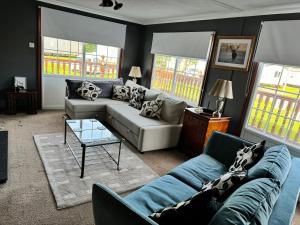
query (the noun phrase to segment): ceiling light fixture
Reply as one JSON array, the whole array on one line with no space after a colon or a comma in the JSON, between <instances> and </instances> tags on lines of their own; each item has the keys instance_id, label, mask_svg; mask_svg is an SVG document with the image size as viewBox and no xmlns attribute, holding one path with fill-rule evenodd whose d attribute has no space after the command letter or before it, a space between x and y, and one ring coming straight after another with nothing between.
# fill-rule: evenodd
<instances>
[{"instance_id":1,"label":"ceiling light fixture","mask_svg":"<svg viewBox=\"0 0 300 225\"><path fill-rule=\"evenodd\" d=\"M114 0L114 4L112 0L103 0L101 4L98 6L105 7L110 7L114 6L113 9L115 10L119 10L121 7L122 9L123 3L120 3L115 0Z\"/></svg>"}]
</instances>

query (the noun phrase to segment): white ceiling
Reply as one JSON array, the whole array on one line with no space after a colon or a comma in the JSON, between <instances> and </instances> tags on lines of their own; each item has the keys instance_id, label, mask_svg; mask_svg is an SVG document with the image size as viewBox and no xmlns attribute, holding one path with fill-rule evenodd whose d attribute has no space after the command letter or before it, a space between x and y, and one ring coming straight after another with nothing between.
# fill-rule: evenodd
<instances>
[{"instance_id":1,"label":"white ceiling","mask_svg":"<svg viewBox=\"0 0 300 225\"><path fill-rule=\"evenodd\" d=\"M300 12L300 0L118 0L124 4L122 9L115 11L111 8L103 8L98 6L103 0L40 0L40 1L67 7L80 10L111 17L141 24L152 24L172 22L188 21L210 19L247 16L261 15L283 13L289 13Z\"/></svg>"}]
</instances>

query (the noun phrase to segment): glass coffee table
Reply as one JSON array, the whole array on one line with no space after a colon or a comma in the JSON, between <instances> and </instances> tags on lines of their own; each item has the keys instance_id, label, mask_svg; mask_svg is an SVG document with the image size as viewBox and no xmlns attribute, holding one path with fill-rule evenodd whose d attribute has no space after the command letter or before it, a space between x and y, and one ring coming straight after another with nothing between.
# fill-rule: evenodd
<instances>
[{"instance_id":1,"label":"glass coffee table","mask_svg":"<svg viewBox=\"0 0 300 225\"><path fill-rule=\"evenodd\" d=\"M85 157L87 148L92 147L108 145L115 144L119 144L118 158L116 160L104 147L100 149L103 149L107 153L112 160L117 166L117 170L119 170L120 158L121 150L121 146L124 139L118 138L107 129L102 123L95 119L91 119L73 120L65 119L64 143L68 146L77 163L81 169L81 173L80 178L84 178L85 161ZM81 162L77 157L67 139L67 131L69 130L75 135L76 139L80 142L82 149L82 155Z\"/></svg>"}]
</instances>

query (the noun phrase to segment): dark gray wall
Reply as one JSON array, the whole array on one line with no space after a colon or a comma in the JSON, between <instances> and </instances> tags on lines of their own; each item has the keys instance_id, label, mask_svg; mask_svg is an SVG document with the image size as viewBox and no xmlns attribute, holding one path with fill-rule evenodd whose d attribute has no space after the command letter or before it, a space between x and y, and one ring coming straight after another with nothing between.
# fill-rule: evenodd
<instances>
[{"instance_id":1,"label":"dark gray wall","mask_svg":"<svg viewBox=\"0 0 300 225\"><path fill-rule=\"evenodd\" d=\"M27 78L28 88L32 89L36 87L36 50L28 47L29 42L36 42L37 22L37 10L35 1L29 0L5 0L1 1L0 14L1 27L0 46L1 51L0 58L0 108L4 108L6 89L13 85L13 76L26 76Z\"/></svg>"},{"instance_id":2,"label":"dark gray wall","mask_svg":"<svg viewBox=\"0 0 300 225\"><path fill-rule=\"evenodd\" d=\"M124 51L124 57L121 74L126 80L131 66L135 65L140 66L142 62L142 52L139 50L143 44L142 40L143 32L143 26L136 24L87 13L34 1L36 0L2 0L0 10L1 27L0 46L1 51L0 60L0 70L1 74L0 83L0 112L5 111L5 97L7 89L13 85L13 76L27 76L28 89L37 89L37 54L36 49L32 49L28 47L29 42L33 42L37 43L37 31L38 5L45 6L66 11L109 21L125 24L127 25L126 40Z\"/></svg>"},{"instance_id":3,"label":"dark gray wall","mask_svg":"<svg viewBox=\"0 0 300 225\"><path fill-rule=\"evenodd\" d=\"M257 36L259 33L262 21L275 20L279 20L300 19L300 14L288 14L284 15L260 16L255 17L222 19L202 21L175 23L152 25L146 26L145 33L145 40L144 38L145 45L143 50L144 54L143 61L143 78L142 83L149 87L151 82L151 70L152 62L151 49L153 33L156 32L184 32L207 31L216 31L217 35L253 35ZM248 81L251 75L251 72L247 73L243 72L211 68L209 65L208 77L205 86L204 97L202 106L208 107L211 109L215 109L215 98L207 95L217 78L233 80L233 84L234 100L227 100L224 110L224 115L229 116L232 118L229 130L230 133L239 134L241 122L241 118L246 98L245 94Z\"/></svg>"}]
</instances>

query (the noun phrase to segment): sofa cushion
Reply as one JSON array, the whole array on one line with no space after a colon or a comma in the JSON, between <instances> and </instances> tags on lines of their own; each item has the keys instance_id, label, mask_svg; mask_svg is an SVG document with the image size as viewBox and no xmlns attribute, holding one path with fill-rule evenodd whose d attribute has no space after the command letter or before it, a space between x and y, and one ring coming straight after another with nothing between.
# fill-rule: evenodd
<instances>
[{"instance_id":1,"label":"sofa cushion","mask_svg":"<svg viewBox=\"0 0 300 225\"><path fill-rule=\"evenodd\" d=\"M157 99L157 97L162 93L157 91L156 91L145 88L144 89L146 90L145 97L145 101L152 101Z\"/></svg>"},{"instance_id":2,"label":"sofa cushion","mask_svg":"<svg viewBox=\"0 0 300 225\"><path fill-rule=\"evenodd\" d=\"M112 99L115 100L124 101L128 101L130 98L130 87L121 85L113 85L113 92Z\"/></svg>"},{"instance_id":3,"label":"sofa cushion","mask_svg":"<svg viewBox=\"0 0 300 225\"><path fill-rule=\"evenodd\" d=\"M131 90L129 104L129 106L133 107L139 110L142 108L142 105L144 101L145 96L145 92L147 92L141 88L134 88L132 89Z\"/></svg>"},{"instance_id":4,"label":"sofa cushion","mask_svg":"<svg viewBox=\"0 0 300 225\"><path fill-rule=\"evenodd\" d=\"M290 169L291 163L291 157L289 151L286 146L280 145L282 146L277 146L269 148L264 154L263 158L255 165L250 169L249 170L248 177L251 179L261 178L265 177L277 179L280 183L282 185L286 179L287 176Z\"/></svg>"},{"instance_id":5,"label":"sofa cushion","mask_svg":"<svg viewBox=\"0 0 300 225\"><path fill-rule=\"evenodd\" d=\"M110 98L112 97L113 89L113 85L123 85L123 80L121 77L120 79L110 80L104 79L106 80L102 80L90 81L93 83L97 86L102 90L101 94L97 97L102 98ZM83 81L84 80L69 79L64 80L66 81L68 90L68 98L71 99L82 99L77 92L77 90L81 85Z\"/></svg>"},{"instance_id":6,"label":"sofa cushion","mask_svg":"<svg viewBox=\"0 0 300 225\"><path fill-rule=\"evenodd\" d=\"M108 115L113 117L125 126L130 130L136 134L139 134L140 130L141 127L156 126L168 125L168 123L164 121L159 120L155 120L148 118L143 117L139 115L140 111L134 108L127 105L121 104L123 105L108 105L107 107L107 111Z\"/></svg>"},{"instance_id":7,"label":"sofa cushion","mask_svg":"<svg viewBox=\"0 0 300 225\"><path fill-rule=\"evenodd\" d=\"M168 206L173 205L179 202L187 199L197 193L197 191L191 187L172 176L167 175L155 180L136 191L130 194L124 198L125 202L146 216L148 216L155 212L160 210Z\"/></svg>"},{"instance_id":8,"label":"sofa cushion","mask_svg":"<svg viewBox=\"0 0 300 225\"><path fill-rule=\"evenodd\" d=\"M286 179L283 185L282 185L280 194L278 199L272 211L272 213L269 220L269 224L272 225L288 225L292 224L299 197L299 193L300 181L299 177L300 165L300 158L295 158L295 156L292 160L290 170Z\"/></svg>"},{"instance_id":9,"label":"sofa cushion","mask_svg":"<svg viewBox=\"0 0 300 225\"><path fill-rule=\"evenodd\" d=\"M131 80L127 80L125 84L125 86L127 86L131 88L132 89L136 87L137 88L142 87L144 87L136 83Z\"/></svg>"},{"instance_id":10,"label":"sofa cushion","mask_svg":"<svg viewBox=\"0 0 300 225\"><path fill-rule=\"evenodd\" d=\"M204 153L212 157L223 164L228 168L232 165L236 157L236 155L237 151L241 149L244 145L249 146L253 145L253 143L247 141L235 136L225 133L216 131L215 130L209 139L204 149Z\"/></svg>"},{"instance_id":11,"label":"sofa cushion","mask_svg":"<svg viewBox=\"0 0 300 225\"><path fill-rule=\"evenodd\" d=\"M78 80L66 79L67 89L68 93L67 94L69 99L82 99L78 93L77 91L80 87L83 81L82 80Z\"/></svg>"},{"instance_id":12,"label":"sofa cushion","mask_svg":"<svg viewBox=\"0 0 300 225\"><path fill-rule=\"evenodd\" d=\"M130 87L132 90L134 87L138 88L140 87L144 89L145 91L146 89L145 97L145 101L152 101L156 99L161 93L161 92L153 90L151 90L141 85L137 84L130 80L127 80L125 84L125 85Z\"/></svg>"},{"instance_id":13,"label":"sofa cushion","mask_svg":"<svg viewBox=\"0 0 300 225\"><path fill-rule=\"evenodd\" d=\"M202 192L195 195L189 199L185 201L180 202L172 206L166 208L150 215L150 218L156 222L161 225L181 225L186 224L191 225L196 224L194 225L199 225L199 221L201 221L201 224L207 224L211 220L214 215L223 204L213 197L212 190L208 191Z\"/></svg>"},{"instance_id":14,"label":"sofa cushion","mask_svg":"<svg viewBox=\"0 0 300 225\"><path fill-rule=\"evenodd\" d=\"M124 104L127 105L127 103L110 99L104 98L99 98L94 101L90 101L82 99L71 99L65 98L65 103L67 107L75 113L88 112L97 112L106 111L106 107L108 104L111 105L120 105Z\"/></svg>"},{"instance_id":15,"label":"sofa cushion","mask_svg":"<svg viewBox=\"0 0 300 225\"><path fill-rule=\"evenodd\" d=\"M90 82L86 81L85 80L77 90L78 94L83 98L87 100L94 101L97 99L100 94L101 94L102 90L94 84Z\"/></svg>"},{"instance_id":16,"label":"sofa cushion","mask_svg":"<svg viewBox=\"0 0 300 225\"><path fill-rule=\"evenodd\" d=\"M251 225L262 224L267 224L273 208L277 200L280 193L280 189L279 182L273 179L265 178L261 178L249 182L245 184L238 189L225 201L223 206L212 219L208 225L228 225L247 224Z\"/></svg>"},{"instance_id":17,"label":"sofa cushion","mask_svg":"<svg viewBox=\"0 0 300 225\"><path fill-rule=\"evenodd\" d=\"M187 106L187 105L184 101L178 100L167 95L163 94L160 94L157 99L162 100L163 100L163 104L161 114L161 118L166 121L172 124L180 124L182 121L183 114L185 109Z\"/></svg>"},{"instance_id":18,"label":"sofa cushion","mask_svg":"<svg viewBox=\"0 0 300 225\"><path fill-rule=\"evenodd\" d=\"M251 168L251 166L258 162L262 157L264 153L265 147L265 141L262 141L262 142L255 144L251 146L245 146L237 152L237 154L236 158L234 162L229 169L229 171L234 171L238 170L240 171Z\"/></svg>"},{"instance_id":19,"label":"sofa cushion","mask_svg":"<svg viewBox=\"0 0 300 225\"><path fill-rule=\"evenodd\" d=\"M204 154L201 155L190 160L180 165L168 173L171 175L199 191L202 187L204 183L214 180L220 177L220 175L224 174L227 172L227 168L216 160L209 156Z\"/></svg>"},{"instance_id":20,"label":"sofa cushion","mask_svg":"<svg viewBox=\"0 0 300 225\"><path fill-rule=\"evenodd\" d=\"M162 100L154 100L152 101L146 101L142 106L142 111L141 109L140 115L146 117L154 119L159 120L161 116L161 110L163 102Z\"/></svg>"},{"instance_id":21,"label":"sofa cushion","mask_svg":"<svg viewBox=\"0 0 300 225\"><path fill-rule=\"evenodd\" d=\"M97 80L93 82L94 84L100 88L101 88L102 91L100 95L98 96L101 98L111 98L113 93L113 85L123 85L123 79L121 78L113 80Z\"/></svg>"}]
</instances>

